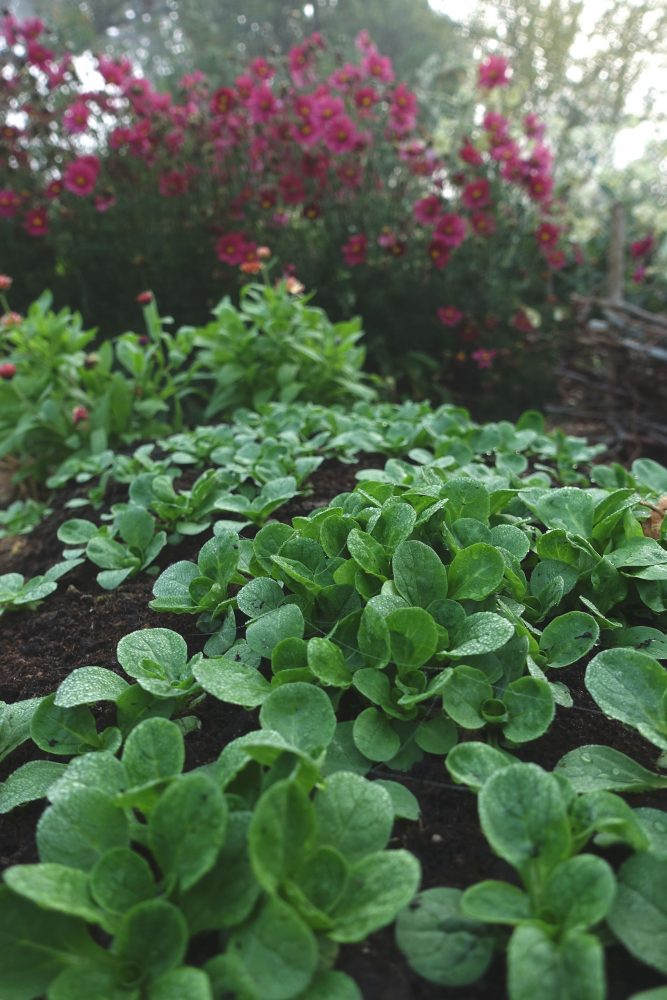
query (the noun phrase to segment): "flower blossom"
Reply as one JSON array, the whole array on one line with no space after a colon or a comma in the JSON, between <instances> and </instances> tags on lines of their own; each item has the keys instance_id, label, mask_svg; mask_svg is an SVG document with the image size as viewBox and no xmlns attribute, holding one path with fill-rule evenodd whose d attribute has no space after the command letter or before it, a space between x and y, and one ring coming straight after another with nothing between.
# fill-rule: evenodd
<instances>
[{"instance_id":1,"label":"flower blossom","mask_svg":"<svg viewBox=\"0 0 667 1000\"><path fill-rule=\"evenodd\" d=\"M471 357L475 362L479 369L490 369L497 354L497 350L496 349L479 348L471 353Z\"/></svg>"},{"instance_id":2,"label":"flower blossom","mask_svg":"<svg viewBox=\"0 0 667 1000\"><path fill-rule=\"evenodd\" d=\"M349 266L356 266L365 263L368 243L367 237L363 234L353 234L341 248L345 263Z\"/></svg>"},{"instance_id":3,"label":"flower blossom","mask_svg":"<svg viewBox=\"0 0 667 1000\"><path fill-rule=\"evenodd\" d=\"M478 86L487 89L491 89L501 86L505 86L509 84L510 80L510 69L508 61L504 57L491 55L482 61L478 69Z\"/></svg>"},{"instance_id":4,"label":"flower blossom","mask_svg":"<svg viewBox=\"0 0 667 1000\"><path fill-rule=\"evenodd\" d=\"M463 312L454 306L448 304L447 306L439 307L436 312L438 319L442 325L451 328L458 326L464 316Z\"/></svg>"},{"instance_id":5,"label":"flower blossom","mask_svg":"<svg viewBox=\"0 0 667 1000\"><path fill-rule=\"evenodd\" d=\"M63 184L66 189L77 196L84 197L92 192L96 184L100 168L100 160L95 156L82 156L69 163L65 169L63 176Z\"/></svg>"}]
</instances>

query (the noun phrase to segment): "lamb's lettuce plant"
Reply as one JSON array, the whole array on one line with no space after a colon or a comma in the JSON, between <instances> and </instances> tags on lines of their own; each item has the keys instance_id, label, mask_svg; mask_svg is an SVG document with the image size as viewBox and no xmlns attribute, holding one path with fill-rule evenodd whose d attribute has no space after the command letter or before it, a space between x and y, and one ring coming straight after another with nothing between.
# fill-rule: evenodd
<instances>
[{"instance_id":1,"label":"lamb's lettuce plant","mask_svg":"<svg viewBox=\"0 0 667 1000\"><path fill-rule=\"evenodd\" d=\"M52 566L44 573L26 580L22 574L16 573L11 573L0 575L0 616L7 610L33 609L57 589L59 579L84 561L74 556L71 556Z\"/></svg>"},{"instance_id":2,"label":"lamb's lettuce plant","mask_svg":"<svg viewBox=\"0 0 667 1000\"><path fill-rule=\"evenodd\" d=\"M104 589L115 589L127 579L150 567L167 543L166 532L158 531L154 518L139 505L129 505L117 513L111 526L97 527L93 522L78 518L67 521L58 529L58 538L67 546L74 547L64 550L68 558L79 558L82 554L102 570L97 575L97 582Z\"/></svg>"},{"instance_id":3,"label":"lamb's lettuce plant","mask_svg":"<svg viewBox=\"0 0 667 1000\"><path fill-rule=\"evenodd\" d=\"M431 889L419 895L397 920L397 942L414 970L438 985L462 986L482 976L497 948L507 947L508 991L511 1000L524 1000L538 992L548 1000L574 995L600 1000L605 997L603 921L607 920L617 936L643 961L665 971L664 956L648 929L654 918L656 900L667 875L665 858L651 853L651 843L640 819L620 797L600 790L578 796L564 778L559 779L532 764L514 763L488 758L488 748L480 745L482 761L473 772L488 769L478 797L480 825L493 851L516 871L520 885L496 880L483 881L465 890ZM618 882L611 866L598 855L581 852L591 838L601 845L623 843L636 852L620 870ZM452 770L459 776L469 770L477 748L470 744L466 755L462 744L450 756L463 758ZM509 939L499 928L510 926Z\"/></svg>"}]
</instances>

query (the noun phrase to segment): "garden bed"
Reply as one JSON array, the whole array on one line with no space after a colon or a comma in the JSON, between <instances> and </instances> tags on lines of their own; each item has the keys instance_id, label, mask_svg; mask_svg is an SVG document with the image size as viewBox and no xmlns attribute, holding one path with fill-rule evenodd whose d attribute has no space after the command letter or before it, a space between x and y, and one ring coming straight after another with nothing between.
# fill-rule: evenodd
<instances>
[{"instance_id":1,"label":"garden bed","mask_svg":"<svg viewBox=\"0 0 667 1000\"><path fill-rule=\"evenodd\" d=\"M115 656L116 645L125 634L143 628L166 627L184 635L191 655L202 648L205 640L190 618L150 610L152 579L142 575L114 591L103 591L95 581L94 568L86 562L71 573L67 584L31 613L8 613L3 619L3 655L0 670L0 698L8 702L50 694L75 667L95 664L120 672ZM422 888L447 885L463 889L481 879L511 877L511 868L492 854L479 826L476 796L467 788L452 784L440 757L428 756L408 773L389 772L383 764L375 765L368 777L385 777L405 784L418 798L422 815L418 822L398 821L390 847L404 847L418 857L422 867ZM401 1000L454 996L459 1000L499 1000L504 994L505 971L500 957L496 959L483 978L469 988L443 989L413 974L394 943L392 926L370 936L362 945L344 945L337 966L355 978L365 998L386 997ZM567 751L586 744L601 743L623 752L650 769L656 756L642 736L602 715L583 685L582 663L558 672L574 695L573 709L558 708L555 720L547 734L515 753L550 770ZM207 697L197 710L202 728L186 737L187 769L214 761L229 741L256 727L256 713ZM1 542L4 569L29 576L44 572L60 555L61 545L55 538L56 528L72 513L63 506L74 493L62 490L49 517L30 534ZM335 495L354 488L356 471L378 464L374 455L353 466L329 460L311 477L311 495L292 500L273 516L286 523L328 503ZM37 861L33 830L44 803L33 803L0 819L0 866ZM626 1000L634 992L662 984L662 976L638 962L619 947L607 949L608 1000ZM202 537L195 536L163 551L157 565L162 569L179 559L196 559ZM2 763L0 781L26 761L45 756L29 741ZM632 806L667 807L667 792L632 795ZM615 847L616 860L622 859L625 851ZM196 954L192 964L209 956Z\"/></svg>"}]
</instances>

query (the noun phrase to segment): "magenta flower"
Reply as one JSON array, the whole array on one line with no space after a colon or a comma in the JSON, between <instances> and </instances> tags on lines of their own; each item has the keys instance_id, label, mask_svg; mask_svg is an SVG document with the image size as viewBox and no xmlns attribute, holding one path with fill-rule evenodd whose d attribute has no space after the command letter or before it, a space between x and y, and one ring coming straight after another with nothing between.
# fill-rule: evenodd
<instances>
[{"instance_id":1,"label":"magenta flower","mask_svg":"<svg viewBox=\"0 0 667 1000\"><path fill-rule=\"evenodd\" d=\"M86 407L80 405L74 407L71 412L71 418L72 422L75 426L79 423L88 420L90 414Z\"/></svg>"},{"instance_id":2,"label":"magenta flower","mask_svg":"<svg viewBox=\"0 0 667 1000\"><path fill-rule=\"evenodd\" d=\"M483 163L483 159L482 155L476 147L472 144L471 140L466 139L458 151L458 155L461 160L473 166L478 166Z\"/></svg>"},{"instance_id":3,"label":"magenta flower","mask_svg":"<svg viewBox=\"0 0 667 1000\"><path fill-rule=\"evenodd\" d=\"M322 132L313 119L303 119L292 126L292 134L295 140L303 147L309 147L315 145L322 138Z\"/></svg>"},{"instance_id":4,"label":"magenta flower","mask_svg":"<svg viewBox=\"0 0 667 1000\"><path fill-rule=\"evenodd\" d=\"M523 119L523 127L525 135L536 140L541 140L546 132L546 125L542 123L535 113L528 113Z\"/></svg>"},{"instance_id":5,"label":"magenta flower","mask_svg":"<svg viewBox=\"0 0 667 1000\"><path fill-rule=\"evenodd\" d=\"M101 214L105 213L113 207L115 206L117 200L114 194L110 190L97 195L93 199L93 204L96 211Z\"/></svg>"},{"instance_id":6,"label":"magenta flower","mask_svg":"<svg viewBox=\"0 0 667 1000\"><path fill-rule=\"evenodd\" d=\"M10 362L5 362L0 364L0 379L7 380L11 380L15 375L17 370L16 365Z\"/></svg>"},{"instance_id":7,"label":"magenta flower","mask_svg":"<svg viewBox=\"0 0 667 1000\"><path fill-rule=\"evenodd\" d=\"M10 188L0 189L0 217L7 218L15 216L19 211L21 204L21 199L19 195Z\"/></svg>"},{"instance_id":8,"label":"magenta flower","mask_svg":"<svg viewBox=\"0 0 667 1000\"><path fill-rule=\"evenodd\" d=\"M235 78L236 91L241 102L246 103L250 100L254 90L255 83L252 77L247 74L241 74Z\"/></svg>"},{"instance_id":9,"label":"magenta flower","mask_svg":"<svg viewBox=\"0 0 667 1000\"><path fill-rule=\"evenodd\" d=\"M295 85L300 87L305 85L311 81L313 72L313 62L312 49L308 41L301 45L295 46L288 52L288 65L290 74Z\"/></svg>"},{"instance_id":10,"label":"magenta flower","mask_svg":"<svg viewBox=\"0 0 667 1000\"><path fill-rule=\"evenodd\" d=\"M278 110L278 101L270 89L266 85L261 85L254 89L249 101L249 105L252 123L264 123L268 121L275 115Z\"/></svg>"},{"instance_id":11,"label":"magenta flower","mask_svg":"<svg viewBox=\"0 0 667 1000\"><path fill-rule=\"evenodd\" d=\"M101 55L97 57L97 68L107 84L120 86L132 73L132 67L131 63L127 58L113 59L105 55Z\"/></svg>"},{"instance_id":12,"label":"magenta flower","mask_svg":"<svg viewBox=\"0 0 667 1000\"><path fill-rule=\"evenodd\" d=\"M549 176L545 174L537 174L528 181L528 192L532 200L540 203L544 203L550 199L553 189L553 179Z\"/></svg>"},{"instance_id":13,"label":"magenta flower","mask_svg":"<svg viewBox=\"0 0 667 1000\"><path fill-rule=\"evenodd\" d=\"M262 57L258 57L250 63L250 69L254 76L261 80L270 80L275 74L275 68Z\"/></svg>"},{"instance_id":14,"label":"magenta flower","mask_svg":"<svg viewBox=\"0 0 667 1000\"><path fill-rule=\"evenodd\" d=\"M314 113L317 119L323 126L332 121L337 119L341 116L345 116L345 105L342 99L327 94L318 98L314 103Z\"/></svg>"},{"instance_id":15,"label":"magenta flower","mask_svg":"<svg viewBox=\"0 0 667 1000\"><path fill-rule=\"evenodd\" d=\"M489 133L494 144L499 144L509 140L509 123L506 117L499 113L491 111L487 111L484 116L482 125L485 131Z\"/></svg>"},{"instance_id":16,"label":"magenta flower","mask_svg":"<svg viewBox=\"0 0 667 1000\"><path fill-rule=\"evenodd\" d=\"M211 96L209 107L211 114L217 116L226 116L232 111L236 104L236 96L233 90L227 87L219 87Z\"/></svg>"},{"instance_id":17,"label":"magenta flower","mask_svg":"<svg viewBox=\"0 0 667 1000\"><path fill-rule=\"evenodd\" d=\"M480 212L473 212L471 216L471 224L475 233L479 235L490 235L494 233L496 229L496 225L494 217L488 213Z\"/></svg>"},{"instance_id":18,"label":"magenta flower","mask_svg":"<svg viewBox=\"0 0 667 1000\"><path fill-rule=\"evenodd\" d=\"M216 243L215 248L219 260L232 266L237 266L246 260L249 249L253 246L248 240L244 233L233 231L219 237Z\"/></svg>"},{"instance_id":19,"label":"magenta flower","mask_svg":"<svg viewBox=\"0 0 667 1000\"><path fill-rule=\"evenodd\" d=\"M464 313L454 306L449 305L447 306L439 307L437 310L437 316L441 324L447 327L452 328L456 327L464 317Z\"/></svg>"},{"instance_id":20,"label":"magenta flower","mask_svg":"<svg viewBox=\"0 0 667 1000\"><path fill-rule=\"evenodd\" d=\"M535 233L536 238L538 243L542 249L549 249L555 246L558 242L561 232L560 227L552 223L546 222L542 222L538 227Z\"/></svg>"},{"instance_id":21,"label":"magenta flower","mask_svg":"<svg viewBox=\"0 0 667 1000\"><path fill-rule=\"evenodd\" d=\"M442 206L441 198L435 194L424 197L413 204L413 216L418 223L427 226L433 226L438 220L441 214Z\"/></svg>"},{"instance_id":22,"label":"magenta flower","mask_svg":"<svg viewBox=\"0 0 667 1000\"><path fill-rule=\"evenodd\" d=\"M81 100L77 100L67 108L63 116L63 129L71 134L77 134L83 132L87 128L90 111L85 101Z\"/></svg>"},{"instance_id":23,"label":"magenta flower","mask_svg":"<svg viewBox=\"0 0 667 1000\"><path fill-rule=\"evenodd\" d=\"M332 87L345 92L351 89L360 80L362 75L359 67L352 64L347 64L330 74L329 82Z\"/></svg>"},{"instance_id":24,"label":"magenta flower","mask_svg":"<svg viewBox=\"0 0 667 1000\"><path fill-rule=\"evenodd\" d=\"M82 156L69 163L65 169L63 177L63 184L66 189L77 196L84 197L92 192L96 184L100 168L100 160L95 156Z\"/></svg>"},{"instance_id":25,"label":"magenta flower","mask_svg":"<svg viewBox=\"0 0 667 1000\"><path fill-rule=\"evenodd\" d=\"M354 95L354 102L356 106L362 114L370 112L380 99L377 91L372 86L366 86L357 90Z\"/></svg>"},{"instance_id":26,"label":"magenta flower","mask_svg":"<svg viewBox=\"0 0 667 1000\"><path fill-rule=\"evenodd\" d=\"M301 178L295 174L289 174L282 177L279 181L279 187L282 198L286 204L299 204L304 202L306 197L305 190Z\"/></svg>"},{"instance_id":27,"label":"magenta flower","mask_svg":"<svg viewBox=\"0 0 667 1000\"><path fill-rule=\"evenodd\" d=\"M344 153L353 151L356 147L358 138L358 134L353 122L346 115L342 115L329 122L324 131L323 135L325 143L330 150L335 153Z\"/></svg>"},{"instance_id":28,"label":"magenta flower","mask_svg":"<svg viewBox=\"0 0 667 1000\"><path fill-rule=\"evenodd\" d=\"M178 170L169 170L161 173L159 177L158 185L160 194L164 197L175 197L186 193L188 189L188 179L185 173Z\"/></svg>"},{"instance_id":29,"label":"magenta flower","mask_svg":"<svg viewBox=\"0 0 667 1000\"><path fill-rule=\"evenodd\" d=\"M41 237L47 235L49 231L49 225L46 210L40 207L36 207L28 211L25 216L23 223L24 228L28 234L33 237Z\"/></svg>"},{"instance_id":30,"label":"magenta flower","mask_svg":"<svg viewBox=\"0 0 667 1000\"><path fill-rule=\"evenodd\" d=\"M361 68L363 73L368 76L385 83L390 83L394 80L395 75L390 57L383 56L373 50L365 55L362 61Z\"/></svg>"},{"instance_id":31,"label":"magenta flower","mask_svg":"<svg viewBox=\"0 0 667 1000\"><path fill-rule=\"evenodd\" d=\"M450 248L446 242L440 236L436 235L430 243L427 249L428 254L432 262L437 269L442 269L449 263L450 255Z\"/></svg>"},{"instance_id":32,"label":"magenta flower","mask_svg":"<svg viewBox=\"0 0 667 1000\"><path fill-rule=\"evenodd\" d=\"M490 186L488 181L484 179L480 179L466 184L463 190L461 197L463 204L468 208L475 209L485 207L490 204Z\"/></svg>"},{"instance_id":33,"label":"magenta flower","mask_svg":"<svg viewBox=\"0 0 667 1000\"><path fill-rule=\"evenodd\" d=\"M632 274L632 281L636 284L640 284L644 282L646 278L647 272L646 268L642 265L638 265L635 269Z\"/></svg>"},{"instance_id":34,"label":"magenta flower","mask_svg":"<svg viewBox=\"0 0 667 1000\"><path fill-rule=\"evenodd\" d=\"M480 348L470 353L471 358L475 361L479 369L490 369L498 352L494 349Z\"/></svg>"},{"instance_id":35,"label":"magenta flower","mask_svg":"<svg viewBox=\"0 0 667 1000\"><path fill-rule=\"evenodd\" d=\"M630 243L630 254L635 259L640 259L649 256L652 252L655 246L655 239L652 234L648 234L641 239Z\"/></svg>"},{"instance_id":36,"label":"magenta flower","mask_svg":"<svg viewBox=\"0 0 667 1000\"><path fill-rule=\"evenodd\" d=\"M341 248L343 257L345 262L348 266L356 266L365 263L368 243L367 237L363 234L356 234L349 237L346 243Z\"/></svg>"},{"instance_id":37,"label":"magenta flower","mask_svg":"<svg viewBox=\"0 0 667 1000\"><path fill-rule=\"evenodd\" d=\"M559 270L563 268L567 265L567 259L563 249L554 249L546 254L546 260L549 267L553 270Z\"/></svg>"},{"instance_id":38,"label":"magenta flower","mask_svg":"<svg viewBox=\"0 0 667 1000\"><path fill-rule=\"evenodd\" d=\"M514 328L521 332L528 333L532 332L535 327L527 313L519 307L514 314L510 322Z\"/></svg>"},{"instance_id":39,"label":"magenta flower","mask_svg":"<svg viewBox=\"0 0 667 1000\"><path fill-rule=\"evenodd\" d=\"M508 61L504 57L492 55L483 60L478 69L478 86L487 89L492 89L509 84L510 80L510 69Z\"/></svg>"},{"instance_id":40,"label":"magenta flower","mask_svg":"<svg viewBox=\"0 0 667 1000\"><path fill-rule=\"evenodd\" d=\"M454 213L446 213L441 216L437 223L435 234L445 245L451 248L455 248L461 245L466 236L467 228L465 220L460 216Z\"/></svg>"},{"instance_id":41,"label":"magenta flower","mask_svg":"<svg viewBox=\"0 0 667 1000\"><path fill-rule=\"evenodd\" d=\"M361 185L363 178L363 168L358 162L348 161L342 163L336 169L336 175L343 185L349 189L356 189Z\"/></svg>"}]
</instances>

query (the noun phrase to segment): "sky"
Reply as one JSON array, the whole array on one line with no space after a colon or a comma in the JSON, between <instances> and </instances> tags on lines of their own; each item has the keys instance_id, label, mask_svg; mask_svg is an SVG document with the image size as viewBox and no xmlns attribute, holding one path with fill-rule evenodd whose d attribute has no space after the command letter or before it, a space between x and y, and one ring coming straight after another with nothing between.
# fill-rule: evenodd
<instances>
[{"instance_id":1,"label":"sky","mask_svg":"<svg viewBox=\"0 0 667 1000\"><path fill-rule=\"evenodd\" d=\"M644 122L634 127L620 130L616 136L614 143L614 165L621 169L633 161L642 157L648 143L653 139L667 139L667 123ZM653 86L665 90L667 75L667 66L655 64L645 71L635 91L630 97L628 107L631 112L640 109L642 95ZM593 28L598 18L609 7L609 0L584 0L582 16L583 33L573 52L578 56L585 56L587 48L586 32ZM464 23L474 12L477 5L476 0L429 0L430 6L439 12L449 15L453 19Z\"/></svg>"}]
</instances>

